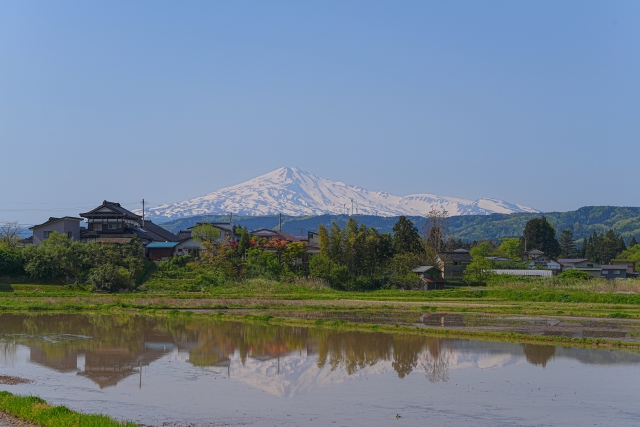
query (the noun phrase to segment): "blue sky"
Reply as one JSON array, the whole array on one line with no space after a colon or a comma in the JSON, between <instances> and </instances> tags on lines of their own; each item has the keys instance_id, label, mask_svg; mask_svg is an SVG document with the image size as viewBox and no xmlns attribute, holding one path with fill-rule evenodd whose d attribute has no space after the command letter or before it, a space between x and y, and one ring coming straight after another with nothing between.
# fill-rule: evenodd
<instances>
[{"instance_id":1,"label":"blue sky","mask_svg":"<svg viewBox=\"0 0 640 427\"><path fill-rule=\"evenodd\" d=\"M574 209L587 205L638 205L637 174L640 146L640 2L474 1L375 2L371 1L212 2L113 1L107 2L30 2L0 1L0 187L0 219L36 223L51 215L75 214L108 198L134 208L143 197L152 204L179 201L238 183L283 166L297 166L318 176L401 195L423 192L468 198L495 197L549 211Z\"/></svg>"}]
</instances>

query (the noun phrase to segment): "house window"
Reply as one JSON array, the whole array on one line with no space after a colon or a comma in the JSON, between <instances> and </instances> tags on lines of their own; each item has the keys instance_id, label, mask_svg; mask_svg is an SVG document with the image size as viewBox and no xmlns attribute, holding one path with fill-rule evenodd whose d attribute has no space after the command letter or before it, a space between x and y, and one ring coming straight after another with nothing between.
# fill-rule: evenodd
<instances>
[{"instance_id":1,"label":"house window","mask_svg":"<svg viewBox=\"0 0 640 427\"><path fill-rule=\"evenodd\" d=\"M588 269L589 268L592 268L593 266L593 264L587 264Z\"/></svg>"},{"instance_id":2,"label":"house window","mask_svg":"<svg viewBox=\"0 0 640 427\"><path fill-rule=\"evenodd\" d=\"M70 231L68 231L67 234L68 238L71 239L73 238L73 233Z\"/></svg>"},{"instance_id":3,"label":"house window","mask_svg":"<svg viewBox=\"0 0 640 427\"><path fill-rule=\"evenodd\" d=\"M102 224L94 224L93 226L93 230L96 231L102 231Z\"/></svg>"},{"instance_id":4,"label":"house window","mask_svg":"<svg viewBox=\"0 0 640 427\"><path fill-rule=\"evenodd\" d=\"M604 275L608 274L608 271L607 270L603 270L602 273Z\"/></svg>"},{"instance_id":5,"label":"house window","mask_svg":"<svg viewBox=\"0 0 640 427\"><path fill-rule=\"evenodd\" d=\"M43 234L44 239L46 239L50 237L51 231L44 231Z\"/></svg>"},{"instance_id":6,"label":"house window","mask_svg":"<svg viewBox=\"0 0 640 427\"><path fill-rule=\"evenodd\" d=\"M613 274L619 275L620 274L620 270L614 270Z\"/></svg>"},{"instance_id":7,"label":"house window","mask_svg":"<svg viewBox=\"0 0 640 427\"><path fill-rule=\"evenodd\" d=\"M111 229L117 229L118 227L118 225L116 224L108 224L108 228Z\"/></svg>"}]
</instances>

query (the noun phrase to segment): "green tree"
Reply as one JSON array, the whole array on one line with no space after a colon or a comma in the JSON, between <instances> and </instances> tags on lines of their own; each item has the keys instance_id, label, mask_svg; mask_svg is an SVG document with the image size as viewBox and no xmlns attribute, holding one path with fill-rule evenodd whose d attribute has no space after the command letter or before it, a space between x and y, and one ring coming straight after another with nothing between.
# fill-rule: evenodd
<instances>
[{"instance_id":1,"label":"green tree","mask_svg":"<svg viewBox=\"0 0 640 427\"><path fill-rule=\"evenodd\" d=\"M333 221L328 238L327 247L327 255L329 259L338 264L345 265L345 234L343 230Z\"/></svg>"},{"instance_id":2,"label":"green tree","mask_svg":"<svg viewBox=\"0 0 640 427\"><path fill-rule=\"evenodd\" d=\"M477 245L471 248L470 253L471 257L480 257L485 258L492 255L493 249L491 245L487 242L482 242Z\"/></svg>"},{"instance_id":3,"label":"green tree","mask_svg":"<svg viewBox=\"0 0 640 427\"><path fill-rule=\"evenodd\" d=\"M90 270L88 277L88 283L93 285L94 291L103 292L116 292L120 290L130 288L132 284L131 274L126 268L111 264L104 264Z\"/></svg>"},{"instance_id":4,"label":"green tree","mask_svg":"<svg viewBox=\"0 0 640 427\"><path fill-rule=\"evenodd\" d=\"M555 236L556 235L555 230L551 224L547 220L545 216L541 218L535 218L528 221L525 226L521 240L524 247L528 250L538 249L554 259L560 254L560 246Z\"/></svg>"},{"instance_id":5,"label":"green tree","mask_svg":"<svg viewBox=\"0 0 640 427\"><path fill-rule=\"evenodd\" d=\"M630 245L627 249L616 256L616 259L622 261L630 261L636 263L636 271L640 271L640 245L637 244L632 246Z\"/></svg>"},{"instance_id":6,"label":"green tree","mask_svg":"<svg viewBox=\"0 0 640 427\"><path fill-rule=\"evenodd\" d=\"M197 240L203 242L215 242L219 240L221 236L220 230L211 224L207 223L202 223L197 225L192 228L192 237Z\"/></svg>"},{"instance_id":7,"label":"green tree","mask_svg":"<svg viewBox=\"0 0 640 427\"><path fill-rule=\"evenodd\" d=\"M520 239L516 238L505 238L500 245L497 250L497 252L500 256L512 259L513 260L520 260L522 252L522 248L521 244Z\"/></svg>"},{"instance_id":8,"label":"green tree","mask_svg":"<svg viewBox=\"0 0 640 427\"><path fill-rule=\"evenodd\" d=\"M398 254L407 253L419 253L423 252L422 244L418 230L414 225L412 221L408 219L404 216L400 216L393 228L394 235L393 236L393 246L394 252Z\"/></svg>"},{"instance_id":9,"label":"green tree","mask_svg":"<svg viewBox=\"0 0 640 427\"><path fill-rule=\"evenodd\" d=\"M591 279L590 278L589 274L587 272L579 270L574 269L570 269L565 271L558 275L558 278L563 279L587 280Z\"/></svg>"},{"instance_id":10,"label":"green tree","mask_svg":"<svg viewBox=\"0 0 640 427\"><path fill-rule=\"evenodd\" d=\"M276 254L262 247L257 247L247 250L247 260L246 264L247 268L247 275L250 277L266 277L272 279L278 279L280 275L283 271L283 267L280 263Z\"/></svg>"},{"instance_id":11,"label":"green tree","mask_svg":"<svg viewBox=\"0 0 640 427\"><path fill-rule=\"evenodd\" d=\"M24 261L21 250L17 248L8 248L0 247L0 277L5 276L21 275L25 274L24 267Z\"/></svg>"},{"instance_id":12,"label":"green tree","mask_svg":"<svg viewBox=\"0 0 640 427\"><path fill-rule=\"evenodd\" d=\"M560 251L560 258L575 258L577 254L575 245L573 237L573 233L570 229L566 229L562 231L559 241Z\"/></svg>"},{"instance_id":13,"label":"green tree","mask_svg":"<svg viewBox=\"0 0 640 427\"><path fill-rule=\"evenodd\" d=\"M249 233L247 229L247 227L243 227L240 233L241 235L240 239L238 243L238 248L237 248L239 256L243 257L246 256L246 253L249 248L251 248L251 238Z\"/></svg>"},{"instance_id":14,"label":"green tree","mask_svg":"<svg viewBox=\"0 0 640 427\"><path fill-rule=\"evenodd\" d=\"M412 253L407 252L394 255L389 264L392 273L389 279L390 284L395 287L402 289L418 289L422 287L423 283L419 276L412 271L413 268L423 265L426 265L424 254Z\"/></svg>"},{"instance_id":15,"label":"green tree","mask_svg":"<svg viewBox=\"0 0 640 427\"><path fill-rule=\"evenodd\" d=\"M632 237L629 243L628 248L630 248L638 244L638 243L635 236L632 236Z\"/></svg>"},{"instance_id":16,"label":"green tree","mask_svg":"<svg viewBox=\"0 0 640 427\"><path fill-rule=\"evenodd\" d=\"M600 263L607 263L617 256L616 255L626 250L626 246L622 237L610 229L606 234L602 233L599 235L594 232L585 243L583 243L584 248L583 249L584 257L592 261Z\"/></svg>"},{"instance_id":17,"label":"green tree","mask_svg":"<svg viewBox=\"0 0 640 427\"><path fill-rule=\"evenodd\" d=\"M89 267L85 251L86 247L81 243L68 239L67 234L61 234L53 231L39 246L30 246L24 249L23 254L25 262L24 269L32 278L47 279L56 279L75 278L81 275L84 270Z\"/></svg>"},{"instance_id":18,"label":"green tree","mask_svg":"<svg viewBox=\"0 0 640 427\"><path fill-rule=\"evenodd\" d=\"M492 264L490 260L481 255L477 254L472 256L472 260L466 268L463 274L464 281L469 284L484 284L493 275L492 268Z\"/></svg>"},{"instance_id":19,"label":"green tree","mask_svg":"<svg viewBox=\"0 0 640 427\"><path fill-rule=\"evenodd\" d=\"M329 239L329 235L328 231L324 225L320 224L317 229L319 241L319 245L320 253L324 255L326 257L328 257Z\"/></svg>"}]
</instances>

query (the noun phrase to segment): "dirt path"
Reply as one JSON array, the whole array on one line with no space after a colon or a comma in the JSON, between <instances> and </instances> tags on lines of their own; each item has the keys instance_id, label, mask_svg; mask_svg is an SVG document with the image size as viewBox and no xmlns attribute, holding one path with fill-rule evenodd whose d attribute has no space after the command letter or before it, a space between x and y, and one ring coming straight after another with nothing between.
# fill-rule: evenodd
<instances>
[{"instance_id":1,"label":"dirt path","mask_svg":"<svg viewBox=\"0 0 640 427\"><path fill-rule=\"evenodd\" d=\"M25 421L19 419L15 417L4 412L0 411L0 427L40 427L35 424Z\"/></svg>"}]
</instances>

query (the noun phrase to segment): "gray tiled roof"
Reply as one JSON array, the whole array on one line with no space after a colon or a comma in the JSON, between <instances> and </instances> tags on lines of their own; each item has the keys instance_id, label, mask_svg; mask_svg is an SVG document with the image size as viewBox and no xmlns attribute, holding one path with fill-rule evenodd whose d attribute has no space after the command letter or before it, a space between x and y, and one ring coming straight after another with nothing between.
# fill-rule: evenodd
<instances>
[{"instance_id":1,"label":"gray tiled roof","mask_svg":"<svg viewBox=\"0 0 640 427\"><path fill-rule=\"evenodd\" d=\"M100 216L117 215L117 216L121 215L129 218L136 219L141 219L141 216L137 215L130 211L122 207L119 203L111 202L104 200L101 205L86 213L81 213L80 216L85 217L95 215ZM97 213L96 211L104 207L106 207L114 211L114 214L104 213Z\"/></svg>"},{"instance_id":2,"label":"gray tiled roof","mask_svg":"<svg viewBox=\"0 0 640 427\"><path fill-rule=\"evenodd\" d=\"M176 235L151 221L145 219L144 225L144 229L147 231L162 237L165 241L179 241L180 239Z\"/></svg>"},{"instance_id":3,"label":"gray tiled roof","mask_svg":"<svg viewBox=\"0 0 640 427\"><path fill-rule=\"evenodd\" d=\"M64 217L59 217L61 218L55 217L49 217L49 219L43 223L38 225L35 225L29 228L31 230L35 228L37 228L53 223L63 220L70 220L83 221L83 218L79 218L66 216Z\"/></svg>"},{"instance_id":4,"label":"gray tiled roof","mask_svg":"<svg viewBox=\"0 0 640 427\"><path fill-rule=\"evenodd\" d=\"M472 258L469 252L457 252L453 251L455 252L445 252L440 254L440 258L444 261L459 262L471 262Z\"/></svg>"}]
</instances>

